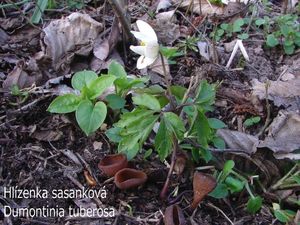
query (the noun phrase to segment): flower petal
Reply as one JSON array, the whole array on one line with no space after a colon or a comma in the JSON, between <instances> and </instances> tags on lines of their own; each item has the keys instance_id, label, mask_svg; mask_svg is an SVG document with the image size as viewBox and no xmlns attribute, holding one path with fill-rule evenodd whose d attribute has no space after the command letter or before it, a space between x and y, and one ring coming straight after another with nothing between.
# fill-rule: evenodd
<instances>
[{"instance_id":1,"label":"flower petal","mask_svg":"<svg viewBox=\"0 0 300 225\"><path fill-rule=\"evenodd\" d=\"M152 42L154 41L147 43L145 47L145 56L149 58L157 58L159 51L159 46L157 42Z\"/></svg>"},{"instance_id":2,"label":"flower petal","mask_svg":"<svg viewBox=\"0 0 300 225\"><path fill-rule=\"evenodd\" d=\"M150 37L146 34L144 34L140 32L135 31L131 31L131 32L135 37L136 38L141 41L146 42L152 41L151 37Z\"/></svg>"},{"instance_id":3,"label":"flower petal","mask_svg":"<svg viewBox=\"0 0 300 225\"><path fill-rule=\"evenodd\" d=\"M131 44L130 48L133 52L137 53L137 54L145 56L146 50L146 46L132 46Z\"/></svg>"},{"instance_id":4,"label":"flower petal","mask_svg":"<svg viewBox=\"0 0 300 225\"><path fill-rule=\"evenodd\" d=\"M143 69L152 64L155 62L156 58L150 58L142 56L138 58L137 63L137 69Z\"/></svg>"},{"instance_id":5,"label":"flower petal","mask_svg":"<svg viewBox=\"0 0 300 225\"><path fill-rule=\"evenodd\" d=\"M141 20L137 20L137 23L136 21L139 30L142 34L146 35L151 39L156 41L156 42L158 41L157 36L155 32L151 26L147 23Z\"/></svg>"},{"instance_id":6,"label":"flower petal","mask_svg":"<svg viewBox=\"0 0 300 225\"><path fill-rule=\"evenodd\" d=\"M140 56L137 61L137 69L143 69L147 67L147 62L146 64L145 56Z\"/></svg>"}]
</instances>

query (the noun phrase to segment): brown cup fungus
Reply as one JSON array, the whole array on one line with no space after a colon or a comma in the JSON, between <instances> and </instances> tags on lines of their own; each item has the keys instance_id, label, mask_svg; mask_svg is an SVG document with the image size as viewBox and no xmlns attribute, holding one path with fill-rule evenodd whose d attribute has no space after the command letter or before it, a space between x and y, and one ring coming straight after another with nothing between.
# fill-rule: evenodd
<instances>
[{"instance_id":1,"label":"brown cup fungus","mask_svg":"<svg viewBox=\"0 0 300 225\"><path fill-rule=\"evenodd\" d=\"M108 155L103 158L98 165L99 169L105 173L106 175L111 177L113 176L119 171L127 167L128 163L126 156L122 154L115 154L111 155Z\"/></svg>"}]
</instances>

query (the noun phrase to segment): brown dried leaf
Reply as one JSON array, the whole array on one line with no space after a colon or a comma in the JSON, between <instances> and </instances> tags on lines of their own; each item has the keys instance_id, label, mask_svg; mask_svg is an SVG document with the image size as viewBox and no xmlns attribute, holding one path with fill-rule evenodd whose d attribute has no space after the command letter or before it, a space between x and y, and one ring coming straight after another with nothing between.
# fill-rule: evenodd
<instances>
[{"instance_id":1,"label":"brown dried leaf","mask_svg":"<svg viewBox=\"0 0 300 225\"><path fill-rule=\"evenodd\" d=\"M256 147L258 142L258 138L254 136L243 133L242 132L234 131L227 129L220 129L217 131L217 135L223 139L228 147L233 150L235 151L239 151L251 154L256 152Z\"/></svg>"},{"instance_id":2,"label":"brown dried leaf","mask_svg":"<svg viewBox=\"0 0 300 225\"><path fill-rule=\"evenodd\" d=\"M201 11L203 15L212 14L216 14L220 15L223 14L223 9L222 7L211 4L210 3L208 0L204 0L196 1L191 2L191 0L183 0L181 4L181 0L175 0L175 3L180 5L181 8L188 8L193 10L193 12L199 14L200 12L200 3L201 5ZM192 5L191 6L191 7L188 6Z\"/></svg>"},{"instance_id":3,"label":"brown dried leaf","mask_svg":"<svg viewBox=\"0 0 300 225\"><path fill-rule=\"evenodd\" d=\"M297 103L300 96L300 75L294 77L294 79L288 79L284 81L268 81L270 85L268 88L268 99L274 101L275 106L282 106L289 107L292 105L297 108ZM253 95L256 96L260 99L265 99L266 97L266 84L264 83L259 82L258 80L254 79L252 82Z\"/></svg>"},{"instance_id":4,"label":"brown dried leaf","mask_svg":"<svg viewBox=\"0 0 300 225\"><path fill-rule=\"evenodd\" d=\"M63 132L59 131L45 130L43 131L37 131L32 134L32 137L40 141L56 141L60 140L63 136Z\"/></svg>"},{"instance_id":5,"label":"brown dried leaf","mask_svg":"<svg viewBox=\"0 0 300 225\"><path fill-rule=\"evenodd\" d=\"M148 67L151 70L163 76L164 76L164 69L161 58L161 55L159 55L154 63ZM169 80L171 78L170 73L170 71L168 61L165 57L163 57L164 65L165 65L166 73L168 77Z\"/></svg>"},{"instance_id":6,"label":"brown dried leaf","mask_svg":"<svg viewBox=\"0 0 300 225\"><path fill-rule=\"evenodd\" d=\"M69 65L73 58L75 54L83 55L87 55L92 49L93 43L97 36L103 29L102 24L98 22L93 19L88 15L75 12L68 16L68 17L52 21L44 30L45 33L44 42L46 46L46 55L52 59L52 65L55 70L60 70L63 64Z\"/></svg>"},{"instance_id":7,"label":"brown dried leaf","mask_svg":"<svg viewBox=\"0 0 300 225\"><path fill-rule=\"evenodd\" d=\"M270 149L274 152L274 156L279 159L286 158L298 160L300 159L300 154L294 153L295 150L300 149L300 116L298 113L292 112L280 111L277 117L273 121L269 128L269 132L267 136L264 141L260 142L258 146L259 148L266 147Z\"/></svg>"},{"instance_id":8,"label":"brown dried leaf","mask_svg":"<svg viewBox=\"0 0 300 225\"><path fill-rule=\"evenodd\" d=\"M37 64L36 66L36 62L32 57L28 62L27 64L22 60L18 62L14 68L8 75L6 79L3 83L3 88L8 90L9 89L14 85L16 85L21 89L26 87L30 87L33 83L39 84L42 78L42 75L38 68Z\"/></svg>"},{"instance_id":9,"label":"brown dried leaf","mask_svg":"<svg viewBox=\"0 0 300 225\"><path fill-rule=\"evenodd\" d=\"M193 181L193 188L194 194L193 201L191 205L191 208L194 209L196 208L206 195L210 193L216 186L217 182L216 181L212 176L199 172L196 171L194 174Z\"/></svg>"},{"instance_id":10,"label":"brown dried leaf","mask_svg":"<svg viewBox=\"0 0 300 225\"><path fill-rule=\"evenodd\" d=\"M109 54L109 43L107 39L101 40L102 39L97 39L95 42L93 52L96 57L101 60L105 60Z\"/></svg>"}]
</instances>

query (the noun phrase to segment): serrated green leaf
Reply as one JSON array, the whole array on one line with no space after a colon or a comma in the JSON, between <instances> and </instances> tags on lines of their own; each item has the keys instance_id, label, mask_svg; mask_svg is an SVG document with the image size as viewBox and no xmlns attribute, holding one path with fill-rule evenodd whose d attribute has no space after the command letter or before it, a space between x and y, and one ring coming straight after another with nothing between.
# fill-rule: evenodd
<instances>
[{"instance_id":1,"label":"serrated green leaf","mask_svg":"<svg viewBox=\"0 0 300 225\"><path fill-rule=\"evenodd\" d=\"M56 97L51 103L48 108L47 111L51 112L52 113L68 113L72 112L76 110L81 100L80 96L79 96L72 94L67 94L65 95Z\"/></svg>"},{"instance_id":2,"label":"serrated green leaf","mask_svg":"<svg viewBox=\"0 0 300 225\"><path fill-rule=\"evenodd\" d=\"M115 76L111 75L102 75L93 81L89 83L88 87L90 94L89 98L92 99L94 99L98 97L108 88L113 85L113 83L116 78Z\"/></svg>"},{"instance_id":3,"label":"serrated green leaf","mask_svg":"<svg viewBox=\"0 0 300 225\"><path fill-rule=\"evenodd\" d=\"M244 182L240 181L240 180L235 178L231 176L228 176L225 180L225 184L226 184L231 193L239 192L243 190L244 186Z\"/></svg>"},{"instance_id":4,"label":"serrated green leaf","mask_svg":"<svg viewBox=\"0 0 300 225\"><path fill-rule=\"evenodd\" d=\"M105 134L109 139L109 140L113 142L118 143L121 141L122 137L120 136L120 132L122 128L118 127L113 127L109 129L105 132Z\"/></svg>"},{"instance_id":5,"label":"serrated green leaf","mask_svg":"<svg viewBox=\"0 0 300 225\"><path fill-rule=\"evenodd\" d=\"M92 102L88 100L83 100L79 105L76 111L76 119L80 127L85 133L87 136L96 131L101 125L104 121L106 117L107 111L106 105L102 102L97 102L94 106Z\"/></svg>"},{"instance_id":6,"label":"serrated green leaf","mask_svg":"<svg viewBox=\"0 0 300 225\"><path fill-rule=\"evenodd\" d=\"M247 211L253 214L254 214L260 210L262 205L263 199L259 196L257 196L253 198L252 197L248 200L247 205Z\"/></svg>"},{"instance_id":7,"label":"serrated green leaf","mask_svg":"<svg viewBox=\"0 0 300 225\"><path fill-rule=\"evenodd\" d=\"M219 129L227 127L227 125L225 123L218 119L214 118L209 118L208 121L210 127L214 129Z\"/></svg>"},{"instance_id":8,"label":"serrated green leaf","mask_svg":"<svg viewBox=\"0 0 300 225\"><path fill-rule=\"evenodd\" d=\"M212 155L210 150L206 148L200 148L200 152L199 150L200 155L205 161L207 163L212 159Z\"/></svg>"},{"instance_id":9,"label":"serrated green leaf","mask_svg":"<svg viewBox=\"0 0 300 225\"><path fill-rule=\"evenodd\" d=\"M119 142L118 151L126 154L129 160L133 158L137 154L139 149L141 149L142 145L149 135L155 123L159 117L159 115L154 115L154 111L150 110L142 109L137 109L132 112L124 113L118 123L114 125L122 128L119 133L121 137L121 141Z\"/></svg>"},{"instance_id":10,"label":"serrated green leaf","mask_svg":"<svg viewBox=\"0 0 300 225\"><path fill-rule=\"evenodd\" d=\"M218 183L215 189L210 193L209 192L209 196L213 197L217 199L219 199L227 197L229 193L228 192L227 185L223 183Z\"/></svg>"},{"instance_id":11,"label":"serrated green leaf","mask_svg":"<svg viewBox=\"0 0 300 225\"><path fill-rule=\"evenodd\" d=\"M145 132L144 129L145 128L149 126L153 121L154 120L156 119L158 115L149 115L149 116L141 118L142 119L136 120L134 121L127 126L126 125L126 129L124 129L119 133L123 136L127 136L136 133L140 133Z\"/></svg>"},{"instance_id":12,"label":"serrated green leaf","mask_svg":"<svg viewBox=\"0 0 300 225\"><path fill-rule=\"evenodd\" d=\"M124 113L121 117L121 118L116 124L117 127L121 127L122 128L126 127L130 124L136 121L147 117L153 114L153 111L144 109L137 108L137 109L133 110L135 111Z\"/></svg>"},{"instance_id":13,"label":"serrated green leaf","mask_svg":"<svg viewBox=\"0 0 300 225\"><path fill-rule=\"evenodd\" d=\"M148 108L156 111L160 111L161 107L159 102L154 96L147 94L142 94L140 95L135 96L131 99L133 99L134 104L147 107Z\"/></svg>"},{"instance_id":14,"label":"serrated green leaf","mask_svg":"<svg viewBox=\"0 0 300 225\"><path fill-rule=\"evenodd\" d=\"M267 37L267 39L266 44L270 47L274 47L278 45L279 43L278 39L276 38L274 34L269 34Z\"/></svg>"},{"instance_id":15,"label":"serrated green leaf","mask_svg":"<svg viewBox=\"0 0 300 225\"><path fill-rule=\"evenodd\" d=\"M48 4L48 0L38 0L36 4L34 12L31 18L31 22L35 24L38 24L40 21L42 17L42 15Z\"/></svg>"},{"instance_id":16,"label":"serrated green leaf","mask_svg":"<svg viewBox=\"0 0 300 225\"><path fill-rule=\"evenodd\" d=\"M174 134L178 140L182 140L185 132L185 129L183 121L174 113L170 112L165 112L163 116L164 116L168 130Z\"/></svg>"},{"instance_id":17,"label":"serrated green leaf","mask_svg":"<svg viewBox=\"0 0 300 225\"><path fill-rule=\"evenodd\" d=\"M211 105L214 103L215 99L216 90L214 85L207 84L209 83L205 80L203 80L200 84L197 92L196 99L195 99L197 104L206 105Z\"/></svg>"},{"instance_id":18,"label":"serrated green leaf","mask_svg":"<svg viewBox=\"0 0 300 225\"><path fill-rule=\"evenodd\" d=\"M161 161L165 160L166 157L170 154L172 146L172 135L170 131L167 128L166 124L165 119L162 119L157 133L155 137L155 141L154 144L155 148L159 155Z\"/></svg>"},{"instance_id":19,"label":"serrated green leaf","mask_svg":"<svg viewBox=\"0 0 300 225\"><path fill-rule=\"evenodd\" d=\"M85 87L89 85L90 83L98 78L98 75L93 71L83 70L85 71L76 72L73 76L71 82L73 88L80 91Z\"/></svg>"},{"instance_id":20,"label":"serrated green leaf","mask_svg":"<svg viewBox=\"0 0 300 225\"><path fill-rule=\"evenodd\" d=\"M124 99L119 96L115 94L111 94L107 96L106 95L106 99L108 103L108 105L109 107L114 110L119 109L125 108L124 107L126 102L125 99Z\"/></svg>"},{"instance_id":21,"label":"serrated green leaf","mask_svg":"<svg viewBox=\"0 0 300 225\"><path fill-rule=\"evenodd\" d=\"M182 100L185 94L185 92L188 90L184 87L180 86L171 86L171 93L176 97L177 101L178 101Z\"/></svg>"},{"instance_id":22,"label":"serrated green leaf","mask_svg":"<svg viewBox=\"0 0 300 225\"><path fill-rule=\"evenodd\" d=\"M211 129L209 125L209 123L204 113L198 110L193 122L192 123L191 125L192 129L192 133L196 133L198 143L203 147L206 148L208 147L208 141L211 133Z\"/></svg>"},{"instance_id":23,"label":"serrated green leaf","mask_svg":"<svg viewBox=\"0 0 300 225\"><path fill-rule=\"evenodd\" d=\"M113 75L119 78L126 78L127 76L127 74L123 66L117 62L113 60L110 64L108 70L108 75Z\"/></svg>"}]
</instances>

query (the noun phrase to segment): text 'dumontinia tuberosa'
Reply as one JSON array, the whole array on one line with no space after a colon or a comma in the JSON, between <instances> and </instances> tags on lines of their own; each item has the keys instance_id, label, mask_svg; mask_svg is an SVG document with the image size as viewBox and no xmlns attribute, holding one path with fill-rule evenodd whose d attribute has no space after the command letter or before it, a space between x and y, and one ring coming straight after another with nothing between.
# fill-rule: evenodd
<instances>
[{"instance_id":1,"label":"text 'dumontinia tuberosa'","mask_svg":"<svg viewBox=\"0 0 300 225\"><path fill-rule=\"evenodd\" d=\"M194 209L197 207L204 197L212 191L216 186L216 180L211 176L203 173L197 172L194 173L193 182L193 190L194 194L193 201L191 205L191 208Z\"/></svg>"},{"instance_id":2,"label":"text 'dumontinia tuberosa'","mask_svg":"<svg viewBox=\"0 0 300 225\"><path fill-rule=\"evenodd\" d=\"M112 155L108 155L103 158L98 165L99 169L105 173L106 175L111 177L115 175L116 173L122 169L127 167L128 163L126 156L122 154L114 154Z\"/></svg>"},{"instance_id":3,"label":"text 'dumontinia tuberosa'","mask_svg":"<svg viewBox=\"0 0 300 225\"><path fill-rule=\"evenodd\" d=\"M124 168L116 173L114 179L114 181L117 187L122 190L134 188L139 186L145 183L147 179L147 175L143 172L135 169L128 168Z\"/></svg>"},{"instance_id":4,"label":"text 'dumontinia tuberosa'","mask_svg":"<svg viewBox=\"0 0 300 225\"><path fill-rule=\"evenodd\" d=\"M166 208L164 218L164 224L167 225L185 225L186 223L186 221L184 217L183 213L181 209L178 205L174 204Z\"/></svg>"}]
</instances>

